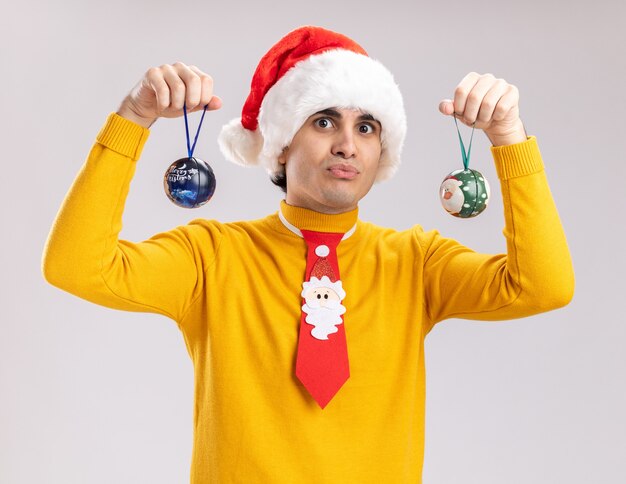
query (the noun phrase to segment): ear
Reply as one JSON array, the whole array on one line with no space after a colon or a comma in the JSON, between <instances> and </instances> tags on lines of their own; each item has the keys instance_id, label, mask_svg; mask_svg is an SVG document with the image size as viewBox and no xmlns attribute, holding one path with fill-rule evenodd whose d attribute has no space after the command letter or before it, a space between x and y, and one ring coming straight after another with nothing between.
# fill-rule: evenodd
<instances>
[{"instance_id":1,"label":"ear","mask_svg":"<svg viewBox=\"0 0 626 484\"><path fill-rule=\"evenodd\" d=\"M289 147L284 147L277 159L278 163L282 165L285 165L287 160L287 155Z\"/></svg>"}]
</instances>

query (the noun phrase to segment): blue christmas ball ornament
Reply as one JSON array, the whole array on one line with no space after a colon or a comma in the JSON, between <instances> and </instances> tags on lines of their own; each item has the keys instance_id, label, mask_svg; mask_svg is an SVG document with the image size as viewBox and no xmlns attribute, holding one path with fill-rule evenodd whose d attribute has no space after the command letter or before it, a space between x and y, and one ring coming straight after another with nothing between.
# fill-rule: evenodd
<instances>
[{"instance_id":1,"label":"blue christmas ball ornament","mask_svg":"<svg viewBox=\"0 0 626 484\"><path fill-rule=\"evenodd\" d=\"M212 169L209 164L199 158L191 157L186 157L178 160L171 164L164 176L164 189L169 199L175 204L183 208L197 208L203 205L210 200L214 193L216 186L216 180Z\"/></svg>"}]
</instances>

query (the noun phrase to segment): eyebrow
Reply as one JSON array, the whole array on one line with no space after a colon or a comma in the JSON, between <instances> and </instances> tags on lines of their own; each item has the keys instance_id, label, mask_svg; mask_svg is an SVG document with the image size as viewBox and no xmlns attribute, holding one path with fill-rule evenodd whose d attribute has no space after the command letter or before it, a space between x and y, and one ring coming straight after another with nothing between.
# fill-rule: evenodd
<instances>
[{"instance_id":1,"label":"eyebrow","mask_svg":"<svg viewBox=\"0 0 626 484\"><path fill-rule=\"evenodd\" d=\"M321 114L336 118L341 119L342 117L341 113L334 109L330 108L329 109L325 109L318 112L313 115L317 115ZM365 113L358 117L358 121L372 121L378 123L379 127L383 125L369 113Z\"/></svg>"}]
</instances>

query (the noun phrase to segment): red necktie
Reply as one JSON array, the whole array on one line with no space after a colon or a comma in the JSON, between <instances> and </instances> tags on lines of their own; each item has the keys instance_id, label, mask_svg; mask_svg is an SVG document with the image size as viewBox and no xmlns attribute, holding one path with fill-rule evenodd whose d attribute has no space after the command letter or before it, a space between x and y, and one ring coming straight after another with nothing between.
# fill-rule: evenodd
<instances>
[{"instance_id":1,"label":"red necktie","mask_svg":"<svg viewBox=\"0 0 626 484\"><path fill-rule=\"evenodd\" d=\"M296 365L296 375L319 405L324 408L350 376L346 337L343 322L343 314L345 310L341 302L345 296L340 280L336 249L344 234L338 233L326 233L301 230L308 248L306 271L302 294L303 302Z\"/></svg>"}]
</instances>

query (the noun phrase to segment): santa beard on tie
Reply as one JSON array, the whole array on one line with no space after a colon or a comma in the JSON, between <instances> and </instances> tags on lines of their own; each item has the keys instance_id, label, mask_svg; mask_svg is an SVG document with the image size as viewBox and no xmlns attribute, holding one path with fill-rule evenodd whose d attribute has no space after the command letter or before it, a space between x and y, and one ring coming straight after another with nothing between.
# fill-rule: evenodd
<instances>
[{"instance_id":1,"label":"santa beard on tie","mask_svg":"<svg viewBox=\"0 0 626 484\"><path fill-rule=\"evenodd\" d=\"M306 320L307 323L316 327L310 332L314 338L321 340L327 340L329 335L337 332L338 330L336 326L342 323L341 315L345 313L346 309L339 300L324 300L320 301L315 298L308 298L302 308L302 310L307 313Z\"/></svg>"}]
</instances>

